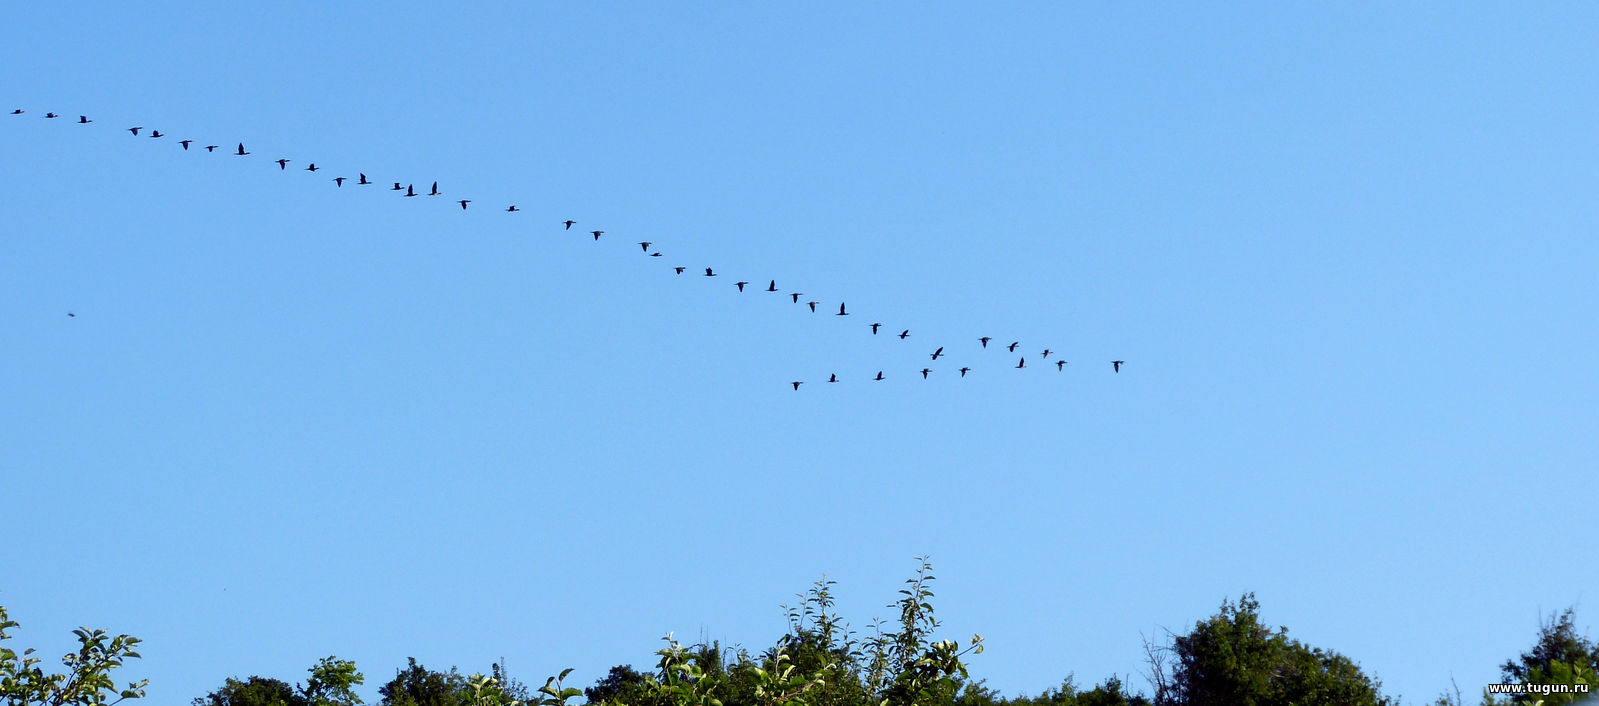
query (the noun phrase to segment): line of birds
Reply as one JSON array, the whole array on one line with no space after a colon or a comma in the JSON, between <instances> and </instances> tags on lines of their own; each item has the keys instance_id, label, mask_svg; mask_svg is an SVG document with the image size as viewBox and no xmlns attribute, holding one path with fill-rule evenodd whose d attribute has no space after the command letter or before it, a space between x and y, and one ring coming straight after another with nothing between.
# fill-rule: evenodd
<instances>
[{"instance_id":1,"label":"line of birds","mask_svg":"<svg viewBox=\"0 0 1599 706\"><path fill-rule=\"evenodd\" d=\"M438 182L432 182L431 187L425 194L417 194L414 183L403 184L397 181L387 190L397 192L403 191L402 197L431 196L442 196ZM653 241L641 241L637 243L646 256L660 258L663 254L658 249L651 251ZM364 173L358 172L356 185L365 186L376 184ZM248 156L252 154L241 141L232 153L233 156ZM939 346L930 355L931 360L936 361L946 356L944 346ZM293 160L288 158L272 160L283 172ZM993 337L984 336L976 338L982 349L987 349ZM197 141L190 139L176 140L185 152ZM793 304L799 304L804 292L787 292ZM1058 358L1052 361L1059 372L1063 372L1068 361ZM465 198L454 200L464 212L473 201ZM733 283L741 294L752 282L741 280ZM917 371L925 381L936 370L925 367ZM868 324L872 335L877 335L884 324L876 322ZM167 136L158 130L152 129L147 132L148 138L157 139ZM770 293L781 293L773 279L763 291ZM840 302L836 316L850 316L845 303ZM588 231L596 243L607 232L603 230ZM336 187L341 188L349 178L344 176L332 177ZM558 222L568 231L579 222L573 219ZM819 301L809 300L804 302L812 313L817 312ZM143 125L126 128L135 137L146 129ZM1027 357L1023 354L1013 368L1025 370ZM84 115L79 115L76 124L91 124L96 122ZM961 379L974 369L964 365L957 370ZM1003 347L1014 354L1021 343L1014 341ZM303 170L313 173L324 169L311 162ZM1119 372L1125 361L1115 360L1110 362L1115 373ZM908 328L896 334L897 339L904 340L912 335ZM689 268L685 266L672 266L673 272L682 276ZM703 277L715 277L720 276L710 267L705 267ZM1055 352L1047 348L1042 351L1040 358L1046 361ZM516 204L510 204L503 211L513 213L522 211ZM870 380L881 381L887 379L880 369ZM202 145L208 153L215 152L221 145ZM790 381L793 390L797 391L806 381ZM43 117L47 119L58 119L63 116L48 111ZM24 115L27 111L19 107L9 113L14 116ZM830 374L827 383L840 382L836 374ZM69 317L76 317L76 313L68 312Z\"/></svg>"}]
</instances>

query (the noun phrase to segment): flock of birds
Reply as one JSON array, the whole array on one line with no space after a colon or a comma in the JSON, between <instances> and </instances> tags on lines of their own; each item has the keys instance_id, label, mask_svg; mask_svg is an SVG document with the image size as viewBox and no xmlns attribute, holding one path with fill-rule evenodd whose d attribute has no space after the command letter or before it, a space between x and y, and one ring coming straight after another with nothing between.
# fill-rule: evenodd
<instances>
[{"instance_id":1,"label":"flock of birds","mask_svg":"<svg viewBox=\"0 0 1599 706\"><path fill-rule=\"evenodd\" d=\"M435 197L444 195L435 180L426 193L418 193L414 183L396 182L386 189L406 198L425 196ZM1069 362L1058 356L1050 361L1053 351L1045 347L1039 355L1039 364L1055 366L1058 372L1063 372ZM813 314L821 302L813 300L801 302L802 292L785 292L793 304L805 304ZM640 241L641 252L646 256L658 258L664 255L659 249L652 250L654 242ZM370 186L377 184L364 173L357 172L354 186ZM1003 348L1014 355L1021 345L1018 340L1005 344L996 344L994 349ZM241 141L229 154L242 157L252 155ZM931 362L947 356L944 346L939 346L929 354ZM983 336L974 338L982 349L988 349L994 337ZM144 133L148 139L160 139L168 136L152 128ZM280 158L272 160L283 172L294 159ZM763 292L783 294L774 280L770 280ZM197 142L191 139L174 140L186 152ZM351 180L344 175L330 178L338 189ZM924 367L916 372L926 381L935 372L934 368ZM556 223L569 232L579 221L567 219ZM751 285L750 281L740 280L732 283L742 294ZM133 126L125 129L136 138L147 129L143 126ZM1027 355L1022 353L1013 368L1027 369ZM868 324L871 335L878 335L884 324L875 322ZM464 211L474 202L470 199L452 199ZM586 231L597 243L607 232L603 230ZM955 371L962 379L975 369L964 365ZM845 303L840 302L835 316L850 316ZM302 170L313 173L324 169L309 161ZM209 153L222 149L222 145L209 144L199 146ZM894 335L901 340L911 338L911 330L905 329ZM79 114L76 124L87 125L96 121ZM1126 361L1114 360L1109 363L1117 374ZM712 267L704 267L703 277L719 277ZM516 204L509 204L503 210L509 214L522 211ZM691 268L684 266L671 266L676 275L682 275ZM886 379L883 371L879 370L868 380L881 381ZM794 391L798 391L806 380L789 381ZM47 119L61 119L61 115L48 111L43 117ZM28 111L18 108L11 111L12 116L24 116ZM829 374L827 383L840 383L837 374ZM68 312L67 317L76 317L76 313Z\"/></svg>"}]
</instances>

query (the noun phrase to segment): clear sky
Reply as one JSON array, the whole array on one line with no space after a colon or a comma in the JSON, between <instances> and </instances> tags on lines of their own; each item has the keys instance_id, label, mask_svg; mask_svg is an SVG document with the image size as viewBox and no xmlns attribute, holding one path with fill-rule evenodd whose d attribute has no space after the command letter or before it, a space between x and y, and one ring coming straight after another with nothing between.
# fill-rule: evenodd
<instances>
[{"instance_id":1,"label":"clear sky","mask_svg":"<svg viewBox=\"0 0 1599 706\"><path fill-rule=\"evenodd\" d=\"M666 631L762 647L782 633L781 605L827 573L857 628L883 616L918 554L931 554L947 637L986 636L973 673L1008 695L1140 671L1140 636L1187 629L1245 590L1257 592L1266 621L1356 660L1409 702L1432 698L1453 679L1472 694L1532 640L1540 613L1579 603L1579 624L1593 622L1598 288L1599 6L1585 3L1224 3L470 3L104 3L8 3L0 13L1 108L0 175L0 513L0 599L24 625L18 640L60 653L79 624L142 636L152 702L184 703L236 675L297 678L329 653L358 661L374 689L412 654L430 666L481 670L498 657L530 683L570 665L581 687L618 662L647 665ZM1029 367L976 341L1021 341ZM397 180L446 194L405 200L386 189ZM378 185L332 184L364 172Z\"/></svg>"}]
</instances>

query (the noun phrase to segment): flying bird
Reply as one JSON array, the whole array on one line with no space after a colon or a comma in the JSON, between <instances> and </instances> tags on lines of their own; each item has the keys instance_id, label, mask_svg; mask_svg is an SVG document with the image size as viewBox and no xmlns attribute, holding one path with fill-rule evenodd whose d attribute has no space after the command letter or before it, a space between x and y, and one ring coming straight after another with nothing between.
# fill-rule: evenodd
<instances>
[{"instance_id":1,"label":"flying bird","mask_svg":"<svg viewBox=\"0 0 1599 706\"><path fill-rule=\"evenodd\" d=\"M49 119L59 118L59 115L52 112L47 112L44 118Z\"/></svg>"},{"instance_id":2,"label":"flying bird","mask_svg":"<svg viewBox=\"0 0 1599 706\"><path fill-rule=\"evenodd\" d=\"M246 151L242 143L239 143L235 156L244 156L252 153Z\"/></svg>"},{"instance_id":3,"label":"flying bird","mask_svg":"<svg viewBox=\"0 0 1599 706\"><path fill-rule=\"evenodd\" d=\"M650 253L651 258L652 257L661 257L662 253L658 251Z\"/></svg>"},{"instance_id":4,"label":"flying bird","mask_svg":"<svg viewBox=\"0 0 1599 706\"><path fill-rule=\"evenodd\" d=\"M711 268L707 267L705 270L705 274L704 276L708 277L712 277L716 276Z\"/></svg>"},{"instance_id":5,"label":"flying bird","mask_svg":"<svg viewBox=\"0 0 1599 706\"><path fill-rule=\"evenodd\" d=\"M19 108L12 111L11 115L18 115L23 114L26 112L24 110Z\"/></svg>"},{"instance_id":6,"label":"flying bird","mask_svg":"<svg viewBox=\"0 0 1599 706\"><path fill-rule=\"evenodd\" d=\"M1125 363L1125 361L1118 360L1112 361L1113 367L1113 372L1119 373L1119 369L1121 365Z\"/></svg>"},{"instance_id":7,"label":"flying bird","mask_svg":"<svg viewBox=\"0 0 1599 706\"><path fill-rule=\"evenodd\" d=\"M640 245L643 252L648 252L648 247L654 243L647 241L643 241L638 243Z\"/></svg>"},{"instance_id":8,"label":"flying bird","mask_svg":"<svg viewBox=\"0 0 1599 706\"><path fill-rule=\"evenodd\" d=\"M208 145L204 147L208 152L212 152L220 146L216 145Z\"/></svg>"},{"instance_id":9,"label":"flying bird","mask_svg":"<svg viewBox=\"0 0 1599 706\"><path fill-rule=\"evenodd\" d=\"M830 374L830 378L829 378L828 382L833 383L839 382L838 381L836 375L837 374Z\"/></svg>"},{"instance_id":10,"label":"flying bird","mask_svg":"<svg viewBox=\"0 0 1599 706\"><path fill-rule=\"evenodd\" d=\"M193 140L187 139L183 140L180 140L179 143L186 152L189 148L189 145L193 143Z\"/></svg>"},{"instance_id":11,"label":"flying bird","mask_svg":"<svg viewBox=\"0 0 1599 706\"><path fill-rule=\"evenodd\" d=\"M1048 359L1046 358L1053 352L1046 348L1042 353L1041 357L1044 358Z\"/></svg>"},{"instance_id":12,"label":"flying bird","mask_svg":"<svg viewBox=\"0 0 1599 706\"><path fill-rule=\"evenodd\" d=\"M791 293L792 302L798 304L798 297L803 295L803 293L799 293Z\"/></svg>"},{"instance_id":13,"label":"flying bird","mask_svg":"<svg viewBox=\"0 0 1599 706\"><path fill-rule=\"evenodd\" d=\"M86 124L94 122L93 120L87 118L86 116L80 115L78 123L81 124Z\"/></svg>"},{"instance_id":14,"label":"flying bird","mask_svg":"<svg viewBox=\"0 0 1599 706\"><path fill-rule=\"evenodd\" d=\"M601 235L603 235L605 231L601 230L590 231L595 241L599 239Z\"/></svg>"},{"instance_id":15,"label":"flying bird","mask_svg":"<svg viewBox=\"0 0 1599 706\"><path fill-rule=\"evenodd\" d=\"M928 378L928 376L931 371L929 368L924 368L920 371L924 378L924 380Z\"/></svg>"},{"instance_id":16,"label":"flying bird","mask_svg":"<svg viewBox=\"0 0 1599 706\"><path fill-rule=\"evenodd\" d=\"M1009 352L1014 352L1017 346L1019 346L1019 342L1013 342L1007 346Z\"/></svg>"},{"instance_id":17,"label":"flying bird","mask_svg":"<svg viewBox=\"0 0 1599 706\"><path fill-rule=\"evenodd\" d=\"M776 292L778 291L775 285L775 280L771 280L768 289L765 291L772 292Z\"/></svg>"},{"instance_id":18,"label":"flying bird","mask_svg":"<svg viewBox=\"0 0 1599 706\"><path fill-rule=\"evenodd\" d=\"M462 199L457 201L460 205L463 211L467 209L467 205L472 201L470 200L466 199Z\"/></svg>"},{"instance_id":19,"label":"flying bird","mask_svg":"<svg viewBox=\"0 0 1599 706\"><path fill-rule=\"evenodd\" d=\"M938 349L934 351L931 355L932 360L937 360L943 353L943 347L939 347Z\"/></svg>"},{"instance_id":20,"label":"flying bird","mask_svg":"<svg viewBox=\"0 0 1599 706\"><path fill-rule=\"evenodd\" d=\"M877 335L879 327L883 324L879 323L871 323L870 326L872 330L873 335Z\"/></svg>"},{"instance_id":21,"label":"flying bird","mask_svg":"<svg viewBox=\"0 0 1599 706\"><path fill-rule=\"evenodd\" d=\"M414 185L407 185L406 194L403 195L406 197L414 197L418 195L414 191Z\"/></svg>"},{"instance_id":22,"label":"flying bird","mask_svg":"<svg viewBox=\"0 0 1599 706\"><path fill-rule=\"evenodd\" d=\"M570 230L571 226L577 222L574 220L567 220L564 222L566 230Z\"/></svg>"},{"instance_id":23,"label":"flying bird","mask_svg":"<svg viewBox=\"0 0 1599 706\"><path fill-rule=\"evenodd\" d=\"M519 210L514 204L507 207L506 212L518 212Z\"/></svg>"},{"instance_id":24,"label":"flying bird","mask_svg":"<svg viewBox=\"0 0 1599 706\"><path fill-rule=\"evenodd\" d=\"M319 169L313 162L305 169L308 171L314 172Z\"/></svg>"},{"instance_id":25,"label":"flying bird","mask_svg":"<svg viewBox=\"0 0 1599 706\"><path fill-rule=\"evenodd\" d=\"M344 177L336 177L333 179L338 187L342 187L342 183L347 179Z\"/></svg>"},{"instance_id":26,"label":"flying bird","mask_svg":"<svg viewBox=\"0 0 1599 706\"><path fill-rule=\"evenodd\" d=\"M152 130L152 131L149 137L152 138L159 138L163 136L158 130Z\"/></svg>"},{"instance_id":27,"label":"flying bird","mask_svg":"<svg viewBox=\"0 0 1599 706\"><path fill-rule=\"evenodd\" d=\"M143 129L142 125L136 127L132 127L128 130L135 136L137 136L139 130Z\"/></svg>"},{"instance_id":28,"label":"flying bird","mask_svg":"<svg viewBox=\"0 0 1599 706\"><path fill-rule=\"evenodd\" d=\"M286 159L279 159L275 161L279 164L281 170L286 170L286 164L292 160Z\"/></svg>"},{"instance_id":29,"label":"flying bird","mask_svg":"<svg viewBox=\"0 0 1599 706\"><path fill-rule=\"evenodd\" d=\"M67 315L68 317L75 318L76 314L72 312L68 312Z\"/></svg>"},{"instance_id":30,"label":"flying bird","mask_svg":"<svg viewBox=\"0 0 1599 706\"><path fill-rule=\"evenodd\" d=\"M1058 371L1063 371L1064 365L1068 363L1062 359L1056 361Z\"/></svg>"},{"instance_id":31,"label":"flying bird","mask_svg":"<svg viewBox=\"0 0 1599 706\"><path fill-rule=\"evenodd\" d=\"M1016 367L1019 369L1025 368L1025 356L1024 358L1019 359L1019 363Z\"/></svg>"},{"instance_id":32,"label":"flying bird","mask_svg":"<svg viewBox=\"0 0 1599 706\"><path fill-rule=\"evenodd\" d=\"M398 191L403 189L399 182L395 182L391 190Z\"/></svg>"},{"instance_id":33,"label":"flying bird","mask_svg":"<svg viewBox=\"0 0 1599 706\"><path fill-rule=\"evenodd\" d=\"M873 379L876 381L880 381L884 379L882 371L878 371L876 377Z\"/></svg>"},{"instance_id":34,"label":"flying bird","mask_svg":"<svg viewBox=\"0 0 1599 706\"><path fill-rule=\"evenodd\" d=\"M358 185L368 185L373 183L369 181L364 173L358 173Z\"/></svg>"},{"instance_id":35,"label":"flying bird","mask_svg":"<svg viewBox=\"0 0 1599 706\"><path fill-rule=\"evenodd\" d=\"M794 381L790 383L792 384L794 390L797 391L802 383L802 381Z\"/></svg>"},{"instance_id":36,"label":"flying bird","mask_svg":"<svg viewBox=\"0 0 1599 706\"><path fill-rule=\"evenodd\" d=\"M678 266L673 268L678 275L683 274L687 267Z\"/></svg>"},{"instance_id":37,"label":"flying bird","mask_svg":"<svg viewBox=\"0 0 1599 706\"><path fill-rule=\"evenodd\" d=\"M432 183L432 187L430 193L427 195L433 196L442 195L442 192L439 192L437 183L436 181Z\"/></svg>"},{"instance_id":38,"label":"flying bird","mask_svg":"<svg viewBox=\"0 0 1599 706\"><path fill-rule=\"evenodd\" d=\"M744 291L744 287L749 283L746 281L735 282L735 285L741 293Z\"/></svg>"},{"instance_id":39,"label":"flying bird","mask_svg":"<svg viewBox=\"0 0 1599 706\"><path fill-rule=\"evenodd\" d=\"M993 338L985 336L978 339L982 345L983 348L986 348L987 344Z\"/></svg>"},{"instance_id":40,"label":"flying bird","mask_svg":"<svg viewBox=\"0 0 1599 706\"><path fill-rule=\"evenodd\" d=\"M816 311L816 306L819 302L813 301L806 302L813 313Z\"/></svg>"},{"instance_id":41,"label":"flying bird","mask_svg":"<svg viewBox=\"0 0 1599 706\"><path fill-rule=\"evenodd\" d=\"M972 369L968 367L963 367L959 369L960 375L963 379L965 377L967 372L968 372Z\"/></svg>"},{"instance_id":42,"label":"flying bird","mask_svg":"<svg viewBox=\"0 0 1599 706\"><path fill-rule=\"evenodd\" d=\"M905 330L897 336L903 340L909 336L909 330Z\"/></svg>"}]
</instances>

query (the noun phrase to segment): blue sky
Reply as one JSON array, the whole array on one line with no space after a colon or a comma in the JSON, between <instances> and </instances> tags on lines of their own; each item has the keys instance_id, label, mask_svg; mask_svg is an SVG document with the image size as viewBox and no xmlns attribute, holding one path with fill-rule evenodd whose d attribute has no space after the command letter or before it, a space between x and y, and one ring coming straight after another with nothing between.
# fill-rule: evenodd
<instances>
[{"instance_id":1,"label":"blue sky","mask_svg":"<svg viewBox=\"0 0 1599 706\"><path fill-rule=\"evenodd\" d=\"M474 671L501 657L530 683L570 666L583 686L617 663L647 664L666 631L762 647L783 631L780 606L825 573L838 581L842 610L862 629L929 553L947 636L988 638L973 673L1009 694L1140 671L1140 636L1186 629L1244 591L1257 592L1267 621L1353 658L1411 702L1497 680L1496 665L1529 645L1541 613L1578 603L1580 624L1592 621L1591 491L1596 460L1596 138L1599 8L1582 4L1157 5L1144 3L890 4L384 4L381 9L313 4L10 5L0 13L0 108L0 178L0 460L8 541L0 545L0 599L23 624L20 641L57 653L80 623L141 636L153 701L181 704L237 674L297 679L322 655L356 659L374 691L406 658ZM820 314L731 282L772 280L824 303ZM438 181L444 197L400 199L384 187ZM180 150L183 139L250 149L250 157ZM1021 340L1029 368L975 339ZM380 185L336 188L330 178L360 172ZM1038 364L1045 346L1071 361L1064 372ZM911 338L870 335L873 320Z\"/></svg>"}]
</instances>

